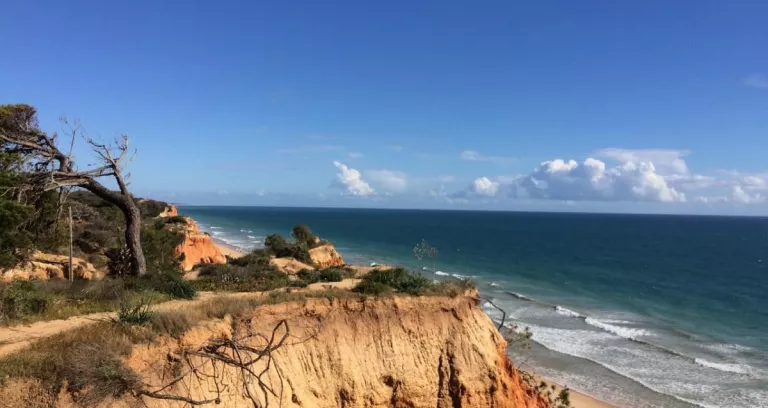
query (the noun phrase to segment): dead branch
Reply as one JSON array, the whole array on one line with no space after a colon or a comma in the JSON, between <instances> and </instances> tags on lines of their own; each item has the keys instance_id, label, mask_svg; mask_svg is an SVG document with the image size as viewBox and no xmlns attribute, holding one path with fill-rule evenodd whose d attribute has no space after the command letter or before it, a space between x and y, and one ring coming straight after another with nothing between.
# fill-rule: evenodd
<instances>
[{"instance_id":1,"label":"dead branch","mask_svg":"<svg viewBox=\"0 0 768 408\"><path fill-rule=\"evenodd\" d=\"M281 320L272 330L269 336L253 332L248 327L248 332L240 336L234 335L230 338L217 338L209 340L206 344L196 349L184 352L183 360L188 367L182 373L155 390L142 390L136 393L137 396L145 396L150 398L172 400L183 402L193 405L220 404L222 393L229 388L221 383L223 370L228 367L237 370L243 393L252 403L255 408L266 408L270 406L271 395L281 401L283 396L283 377L274 358L274 352L288 345L287 340L292 337L287 320ZM192 376L198 378L198 386L202 388L199 376L205 377L214 383L214 397L210 398L196 399L167 392L172 388ZM275 390L264 377L272 368L277 369L280 382L280 390ZM263 346L255 346L250 343L255 339L265 342ZM211 366L213 374L204 373L203 368ZM260 363L264 364L260 370L256 370L256 365ZM193 363L191 357L195 357L199 363ZM252 388L252 384L258 386L258 392ZM313 333L307 340L317 334Z\"/></svg>"}]
</instances>

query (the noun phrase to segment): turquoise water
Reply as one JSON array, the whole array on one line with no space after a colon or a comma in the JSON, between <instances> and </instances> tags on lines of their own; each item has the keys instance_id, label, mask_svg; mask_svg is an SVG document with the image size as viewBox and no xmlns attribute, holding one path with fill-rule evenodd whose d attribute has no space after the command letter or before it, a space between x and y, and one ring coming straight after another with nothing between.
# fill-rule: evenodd
<instances>
[{"instance_id":1,"label":"turquoise water","mask_svg":"<svg viewBox=\"0 0 768 408\"><path fill-rule=\"evenodd\" d=\"M476 281L483 295L502 307L520 325L532 328L535 343L531 350L509 350L516 361L554 380L623 407L768 407L768 218L491 212L230 207L181 207L181 213L193 217L218 240L247 250L261 245L264 236L276 232L287 235L292 225L305 222L321 237L332 240L349 263L382 263L404 265L438 279L451 275ZM440 250L437 262L418 262L413 256L412 247L424 238ZM499 314L485 303L488 314L498 320Z\"/></svg>"}]
</instances>

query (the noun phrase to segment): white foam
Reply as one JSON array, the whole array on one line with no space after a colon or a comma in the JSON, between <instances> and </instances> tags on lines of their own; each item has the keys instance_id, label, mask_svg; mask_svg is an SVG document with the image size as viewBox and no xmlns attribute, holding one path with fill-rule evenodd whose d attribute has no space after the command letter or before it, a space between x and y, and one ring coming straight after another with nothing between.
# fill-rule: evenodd
<instances>
[{"instance_id":1,"label":"white foam","mask_svg":"<svg viewBox=\"0 0 768 408\"><path fill-rule=\"evenodd\" d=\"M247 235L248 238L251 239L255 239L256 237L251 235Z\"/></svg>"},{"instance_id":2,"label":"white foam","mask_svg":"<svg viewBox=\"0 0 768 408\"><path fill-rule=\"evenodd\" d=\"M219 231L212 231L212 234L215 236L220 236L224 235L224 233Z\"/></svg>"},{"instance_id":3,"label":"white foam","mask_svg":"<svg viewBox=\"0 0 768 408\"><path fill-rule=\"evenodd\" d=\"M716 344L711 344L704 346L714 351L726 354L739 354L737 353L752 351L752 348L736 344L726 343L720 343Z\"/></svg>"},{"instance_id":4,"label":"white foam","mask_svg":"<svg viewBox=\"0 0 768 408\"><path fill-rule=\"evenodd\" d=\"M608 332L624 338L633 340L639 337L648 337L653 335L650 331L643 329L623 327L607 323L597 319L588 317L584 320L588 324Z\"/></svg>"},{"instance_id":5,"label":"white foam","mask_svg":"<svg viewBox=\"0 0 768 408\"><path fill-rule=\"evenodd\" d=\"M494 282L490 282L490 286L496 287L500 286L498 284Z\"/></svg>"},{"instance_id":6,"label":"white foam","mask_svg":"<svg viewBox=\"0 0 768 408\"><path fill-rule=\"evenodd\" d=\"M573 317L577 318L582 317L582 315L576 312L558 305L558 306L555 307L556 312L562 315L569 317Z\"/></svg>"},{"instance_id":7,"label":"white foam","mask_svg":"<svg viewBox=\"0 0 768 408\"><path fill-rule=\"evenodd\" d=\"M695 362L700 365L722 371L743 374L748 374L754 371L749 365L738 364L718 363L699 358L695 358Z\"/></svg>"},{"instance_id":8,"label":"white foam","mask_svg":"<svg viewBox=\"0 0 768 408\"><path fill-rule=\"evenodd\" d=\"M449 276L450 274L440 271L436 271L435 273L434 271L435 275L444 276Z\"/></svg>"},{"instance_id":9,"label":"white foam","mask_svg":"<svg viewBox=\"0 0 768 408\"><path fill-rule=\"evenodd\" d=\"M467 279L467 276L459 274L454 274L456 273L450 275L458 279L465 280Z\"/></svg>"},{"instance_id":10,"label":"white foam","mask_svg":"<svg viewBox=\"0 0 768 408\"><path fill-rule=\"evenodd\" d=\"M222 229L221 227L213 226L208 227L211 229L216 229L214 230L218 229Z\"/></svg>"}]
</instances>

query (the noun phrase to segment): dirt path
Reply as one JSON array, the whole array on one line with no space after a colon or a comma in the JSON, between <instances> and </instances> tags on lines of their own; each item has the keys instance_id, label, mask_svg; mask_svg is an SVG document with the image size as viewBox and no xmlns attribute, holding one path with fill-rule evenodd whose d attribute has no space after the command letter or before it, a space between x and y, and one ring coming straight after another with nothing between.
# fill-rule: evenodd
<instances>
[{"instance_id":1,"label":"dirt path","mask_svg":"<svg viewBox=\"0 0 768 408\"><path fill-rule=\"evenodd\" d=\"M0 328L0 357L10 354L29 345L36 340L54 335L66 331L109 319L115 316L116 312L100 312L58 320L41 321L26 325L20 325ZM201 303L218 297L231 296L242 296L247 295L258 296L262 293L234 294L218 294L211 292L201 292L195 300L174 300L155 305L153 309L159 311L166 311Z\"/></svg>"},{"instance_id":2,"label":"dirt path","mask_svg":"<svg viewBox=\"0 0 768 408\"><path fill-rule=\"evenodd\" d=\"M26 347L38 339L52 336L56 334L106 320L115 316L116 312L101 312L67 318L59 320L40 321L27 325L20 325L0 328L0 358ZM269 292L249 292L227 293L200 292L195 300L175 300L162 303L152 307L157 311L166 311L193 306L211 300L236 297L259 297ZM341 282L327 283L318 283L311 285L303 291L318 291L333 288L348 289L354 286L360 280L348 279ZM295 292L302 292L301 289Z\"/></svg>"}]
</instances>

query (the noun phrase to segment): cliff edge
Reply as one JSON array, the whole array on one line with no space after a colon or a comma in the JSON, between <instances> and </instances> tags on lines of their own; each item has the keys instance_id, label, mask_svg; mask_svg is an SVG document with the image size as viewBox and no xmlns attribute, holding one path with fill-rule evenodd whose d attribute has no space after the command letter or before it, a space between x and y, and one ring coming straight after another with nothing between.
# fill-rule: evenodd
<instances>
[{"instance_id":1,"label":"cliff edge","mask_svg":"<svg viewBox=\"0 0 768 408\"><path fill-rule=\"evenodd\" d=\"M277 406L288 407L341 407L544 408L548 405L524 383L504 352L507 344L473 297L413 297L317 299L258 307L235 319L229 317L198 326L177 339L167 339L146 347L137 347L127 359L127 365L138 374L149 390L162 389L164 393L196 400L214 400L227 407ZM217 380L207 377L189 378L165 388L173 374L185 370L179 361L190 361L192 367L203 367L206 363L199 350L212 350L212 344L225 344L228 339L240 339L244 347L236 354L240 361L255 357L243 351L247 347L262 349L284 337L286 341L266 358L250 366L248 372L225 364L218 364L215 370ZM143 403L151 407L183 407L184 402L142 396ZM261 384L252 373L260 374ZM222 347L216 351L229 355Z\"/></svg>"}]
</instances>

